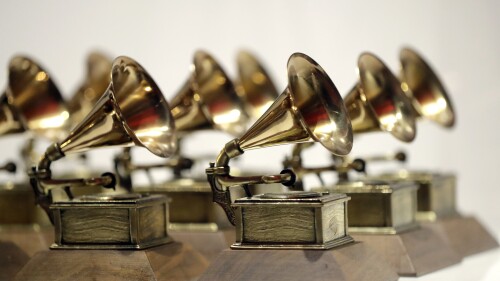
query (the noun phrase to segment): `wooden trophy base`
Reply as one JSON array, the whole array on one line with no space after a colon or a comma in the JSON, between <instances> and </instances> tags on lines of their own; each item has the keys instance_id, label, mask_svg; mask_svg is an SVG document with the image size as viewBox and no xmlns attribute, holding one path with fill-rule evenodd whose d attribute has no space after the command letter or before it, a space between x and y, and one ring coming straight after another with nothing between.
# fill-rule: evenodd
<instances>
[{"instance_id":1,"label":"wooden trophy base","mask_svg":"<svg viewBox=\"0 0 500 281\"><path fill-rule=\"evenodd\" d=\"M195 251L188 245L177 242L144 250L53 250L43 251L36 254L16 276L14 280L44 281L49 280L72 281L95 280L117 281L126 280L156 281L165 280L195 280L207 268L208 263L202 255Z\"/></svg>"},{"instance_id":2,"label":"wooden trophy base","mask_svg":"<svg viewBox=\"0 0 500 281\"><path fill-rule=\"evenodd\" d=\"M222 231L192 231L170 230L169 235L176 241L188 244L191 246L206 258L210 262L214 260L216 256L220 254L224 250L229 248L228 242L226 239L225 233ZM234 233L234 229L230 232Z\"/></svg>"},{"instance_id":3,"label":"wooden trophy base","mask_svg":"<svg viewBox=\"0 0 500 281\"><path fill-rule=\"evenodd\" d=\"M54 240L53 227L40 227L37 225L7 225L0 227L0 280L11 280L15 275L36 253L47 249Z\"/></svg>"},{"instance_id":4,"label":"wooden trophy base","mask_svg":"<svg viewBox=\"0 0 500 281\"><path fill-rule=\"evenodd\" d=\"M383 235L383 234L350 234L354 239L365 243L374 250L387 261L390 266L401 276L410 276L414 277L423 275L459 263L461 259L460 255L453 249L447 240L443 229L437 224L431 225L425 224L413 230L398 234Z\"/></svg>"},{"instance_id":5,"label":"wooden trophy base","mask_svg":"<svg viewBox=\"0 0 500 281\"><path fill-rule=\"evenodd\" d=\"M211 264L199 280L206 280L231 281L238 280L242 281L249 280L297 281L308 280L331 280L384 281L397 280L398 276L377 253L373 251L363 243L356 242L344 246L328 250L225 250Z\"/></svg>"},{"instance_id":6,"label":"wooden trophy base","mask_svg":"<svg viewBox=\"0 0 500 281\"><path fill-rule=\"evenodd\" d=\"M426 222L423 224L438 224L443 228L449 242L452 247L460 256L465 257L493 249L498 248L499 244L496 240L476 218L472 216L463 216L460 215L448 218L439 219L435 222Z\"/></svg>"}]
</instances>

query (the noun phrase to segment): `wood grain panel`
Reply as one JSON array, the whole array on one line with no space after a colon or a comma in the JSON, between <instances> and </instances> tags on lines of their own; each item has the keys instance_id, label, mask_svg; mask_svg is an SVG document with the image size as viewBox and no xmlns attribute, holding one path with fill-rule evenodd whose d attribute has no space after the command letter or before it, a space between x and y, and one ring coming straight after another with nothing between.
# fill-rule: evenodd
<instances>
[{"instance_id":1,"label":"wood grain panel","mask_svg":"<svg viewBox=\"0 0 500 281\"><path fill-rule=\"evenodd\" d=\"M283 241L290 243L311 243L315 242L314 224L314 208L309 208L285 207L279 206L265 207L257 206L249 208L243 207L243 227L245 228L243 242L258 242L279 243Z\"/></svg>"},{"instance_id":2,"label":"wood grain panel","mask_svg":"<svg viewBox=\"0 0 500 281\"><path fill-rule=\"evenodd\" d=\"M165 237L167 235L166 230L166 207L164 203L160 205L155 205L139 209L139 241L143 241L152 240L159 238Z\"/></svg>"},{"instance_id":3,"label":"wood grain panel","mask_svg":"<svg viewBox=\"0 0 500 281\"><path fill-rule=\"evenodd\" d=\"M108 208L104 209L90 208L73 208L71 209L61 210L61 218L63 227L62 231L62 235L64 243L90 243L94 244L117 243L125 243L130 241L130 230L128 209L114 209Z\"/></svg>"}]
</instances>

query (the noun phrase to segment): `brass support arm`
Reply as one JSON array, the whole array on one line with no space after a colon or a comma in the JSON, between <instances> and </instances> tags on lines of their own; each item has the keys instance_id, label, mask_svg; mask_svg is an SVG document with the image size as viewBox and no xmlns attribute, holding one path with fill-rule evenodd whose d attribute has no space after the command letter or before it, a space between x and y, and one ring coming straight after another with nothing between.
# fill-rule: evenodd
<instances>
[{"instance_id":1,"label":"brass support arm","mask_svg":"<svg viewBox=\"0 0 500 281\"><path fill-rule=\"evenodd\" d=\"M345 158L341 161L335 161L335 163L321 167L304 167L302 163L302 159L301 154L304 148L307 148L311 146L309 142L305 144L296 144L293 149L291 158L286 158L283 162L285 168L291 168L296 174L299 180L303 178L304 175L309 174L314 174L318 175L324 172L336 171L339 175L339 179L342 180L347 178L347 174L350 170L354 170L358 172L365 172L365 168L366 164L363 159L356 159L349 161L344 160Z\"/></svg>"},{"instance_id":2,"label":"brass support arm","mask_svg":"<svg viewBox=\"0 0 500 281\"><path fill-rule=\"evenodd\" d=\"M151 164L145 164L137 165L132 162L132 156L131 158L130 148L125 148L122 153L121 153L114 158L115 172L118 177L120 185L126 189L130 192L132 192L132 181L131 176L132 172L139 171L149 171L150 169L161 168L171 168L174 172L174 176L180 176L182 171L191 169L193 165L193 160L178 155L168 159L165 163Z\"/></svg>"},{"instance_id":3,"label":"brass support arm","mask_svg":"<svg viewBox=\"0 0 500 281\"><path fill-rule=\"evenodd\" d=\"M63 152L61 151L58 143L55 143L47 149L39 163L38 167L33 167L31 172L29 173L30 183L34 191L36 201L46 212L51 220L52 222L53 220L49 207L53 203L51 190L55 188L63 188L71 199L72 197L70 190L71 187L96 186L102 186L106 188L114 188L116 184L116 180L114 174L110 173L104 173L101 177L77 179L53 179L52 176L50 167L53 161L59 160L65 156Z\"/></svg>"},{"instance_id":4,"label":"brass support arm","mask_svg":"<svg viewBox=\"0 0 500 281\"><path fill-rule=\"evenodd\" d=\"M367 163L372 162L378 162L397 161L403 163L407 161L407 154L403 151L397 151L397 152L389 154L383 155L375 155L364 157L363 158Z\"/></svg>"},{"instance_id":5,"label":"brass support arm","mask_svg":"<svg viewBox=\"0 0 500 281\"><path fill-rule=\"evenodd\" d=\"M233 158L241 155L245 152L240 149L237 138L227 143L217 158L215 163L210 163L210 168L206 169L207 178L213 193L213 201L221 206L224 210L231 224L235 225L235 212L234 207L231 206L232 202L230 194L229 187L236 186L240 186L244 188L248 196L251 196L247 186L257 184L263 184L280 183L289 186L294 184L295 180L295 174L290 170L283 170L279 175L245 176L235 177L230 175L229 161Z\"/></svg>"}]
</instances>

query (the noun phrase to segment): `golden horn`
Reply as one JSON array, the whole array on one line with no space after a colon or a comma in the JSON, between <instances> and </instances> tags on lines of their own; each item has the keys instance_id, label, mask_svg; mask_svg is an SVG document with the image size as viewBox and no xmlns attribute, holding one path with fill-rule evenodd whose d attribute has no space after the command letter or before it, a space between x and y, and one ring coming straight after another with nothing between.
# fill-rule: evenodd
<instances>
[{"instance_id":1,"label":"golden horn","mask_svg":"<svg viewBox=\"0 0 500 281\"><path fill-rule=\"evenodd\" d=\"M416 133L415 118L412 106L411 101L402 90L398 80L379 58L370 53L364 53L359 57L358 64L358 70L359 80L353 88L344 99L352 124L354 133L361 133L371 131L385 131L390 133L399 140L406 142L412 141L415 137Z\"/></svg>"},{"instance_id":2,"label":"golden horn","mask_svg":"<svg viewBox=\"0 0 500 281\"><path fill-rule=\"evenodd\" d=\"M445 127L453 127L456 118L451 101L445 89L440 80L432 69L420 55L415 51L409 48L403 48L400 53L401 71L401 86L411 99L416 113L418 117L422 116L431 120Z\"/></svg>"},{"instance_id":3,"label":"golden horn","mask_svg":"<svg viewBox=\"0 0 500 281\"><path fill-rule=\"evenodd\" d=\"M214 196L214 202L218 203L225 211L231 223L235 223L235 215L231 205L231 199L227 187L238 185L245 186L249 184L272 183L278 183L289 184L294 182L295 175L289 170L280 175L241 177L234 177L229 174L229 160L242 154L246 150L290 143L319 142L332 153L338 155L345 155L349 153L352 147L353 139L351 123L347 115L347 110L337 89L323 69L312 58L300 53L295 53L290 58L287 65L288 73L288 86L270 107L243 136L226 144L216 160L206 171Z\"/></svg>"},{"instance_id":4,"label":"golden horn","mask_svg":"<svg viewBox=\"0 0 500 281\"><path fill-rule=\"evenodd\" d=\"M238 79L236 83L236 89L239 96L243 99L246 112L253 120L258 119L269 107L278 96L278 92L270 77L262 65L254 55L247 51L242 50L237 54Z\"/></svg>"},{"instance_id":5,"label":"golden horn","mask_svg":"<svg viewBox=\"0 0 500 281\"><path fill-rule=\"evenodd\" d=\"M239 135L243 132L248 117L245 112L243 102L237 94L231 81L214 58L207 53L202 51L197 51L194 56L191 75L180 90L171 101L172 114L175 120L177 131L182 132L187 132L205 129L218 129L234 135Z\"/></svg>"},{"instance_id":6,"label":"golden horn","mask_svg":"<svg viewBox=\"0 0 500 281\"><path fill-rule=\"evenodd\" d=\"M63 154L83 152L98 147L121 146L141 146L146 148L157 156L164 157L170 156L175 150L175 143L174 124L168 105L159 88L143 67L129 57L117 57L113 62L111 73L111 81L107 89L87 116L76 126L65 140L60 142L59 149Z\"/></svg>"},{"instance_id":7,"label":"golden horn","mask_svg":"<svg viewBox=\"0 0 500 281\"><path fill-rule=\"evenodd\" d=\"M65 133L69 114L63 99L59 91L48 73L38 64L28 57L17 56L10 61L9 68L8 86L0 99L0 135L4 135L29 130L37 134L54 140L60 137Z\"/></svg>"},{"instance_id":8,"label":"golden horn","mask_svg":"<svg viewBox=\"0 0 500 281\"><path fill-rule=\"evenodd\" d=\"M87 68L85 81L78 88L76 92L68 103L68 108L70 113L71 123L74 125L78 124L91 110L97 101L106 90L110 82L110 76L112 64L112 60L102 53L96 52L91 52L87 58L86 66Z\"/></svg>"}]
</instances>

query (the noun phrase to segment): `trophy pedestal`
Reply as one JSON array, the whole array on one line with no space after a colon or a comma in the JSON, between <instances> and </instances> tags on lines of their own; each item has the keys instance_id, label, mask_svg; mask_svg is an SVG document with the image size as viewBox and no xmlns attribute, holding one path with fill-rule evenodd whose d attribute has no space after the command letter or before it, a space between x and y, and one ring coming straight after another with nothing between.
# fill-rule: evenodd
<instances>
[{"instance_id":1,"label":"trophy pedestal","mask_svg":"<svg viewBox=\"0 0 500 281\"><path fill-rule=\"evenodd\" d=\"M347 231L346 212L348 197L343 194L326 194L310 192L266 194L237 199L234 204L236 219L236 242L230 247L234 250L226 250L216 257L199 280L284 280L288 281L301 280L398 280L397 274L378 254L362 243L354 243Z\"/></svg>"},{"instance_id":2,"label":"trophy pedestal","mask_svg":"<svg viewBox=\"0 0 500 281\"><path fill-rule=\"evenodd\" d=\"M53 231L51 227L40 228L38 225L9 225L9 226L0 226L0 280L11 280L15 275L36 253L47 249L53 240Z\"/></svg>"},{"instance_id":3,"label":"trophy pedestal","mask_svg":"<svg viewBox=\"0 0 500 281\"><path fill-rule=\"evenodd\" d=\"M418 228L410 231L397 234L351 234L355 240L364 243L383 257L394 270L401 276L420 276L459 263L461 258L448 243L445 232L439 225L425 224Z\"/></svg>"},{"instance_id":4,"label":"trophy pedestal","mask_svg":"<svg viewBox=\"0 0 500 281\"><path fill-rule=\"evenodd\" d=\"M461 258L492 249L497 248L499 245L495 238L491 235L479 221L473 217L460 215L456 208L456 176L453 174L448 174L428 172L403 171L395 173L387 173L371 178L411 182L409 181L417 182L420 186L418 192L418 207L417 218L422 224L429 225L438 225L443 229L449 243Z\"/></svg>"},{"instance_id":5,"label":"trophy pedestal","mask_svg":"<svg viewBox=\"0 0 500 281\"><path fill-rule=\"evenodd\" d=\"M451 246L461 257L465 257L493 249L498 248L499 244L496 240L474 216L463 216L459 215L452 217L439 219L435 222L425 222L426 225L438 224L442 227Z\"/></svg>"},{"instance_id":6,"label":"trophy pedestal","mask_svg":"<svg viewBox=\"0 0 500 281\"><path fill-rule=\"evenodd\" d=\"M16 276L14 280L27 280L34 281L57 280L65 281L94 280L118 281L125 280L194 280L207 268L208 263L204 257L186 244L176 242L168 244L144 250L53 250L40 252L33 257Z\"/></svg>"},{"instance_id":7,"label":"trophy pedestal","mask_svg":"<svg viewBox=\"0 0 500 281\"><path fill-rule=\"evenodd\" d=\"M352 243L348 245L327 250L225 250L214 260L199 280L239 281L250 280L296 281L309 280L351 280L361 281L365 280L375 281L379 280L383 281L398 280L397 275L377 253L373 251L363 243Z\"/></svg>"},{"instance_id":8,"label":"trophy pedestal","mask_svg":"<svg viewBox=\"0 0 500 281\"><path fill-rule=\"evenodd\" d=\"M168 232L172 238L176 241L188 244L198 251L201 254L209 261L211 261L224 250L229 248L229 244L227 240L224 232L219 230L214 232L204 231L174 231L172 230ZM234 228L230 231L234 233Z\"/></svg>"},{"instance_id":9,"label":"trophy pedestal","mask_svg":"<svg viewBox=\"0 0 500 281\"><path fill-rule=\"evenodd\" d=\"M354 239L365 243L379 253L400 276L418 276L435 271L460 262L461 258L454 250L449 243L443 228L436 224L419 226L416 220L417 202L417 184L410 181L397 182L372 180L344 182L332 187L333 191L345 193L352 198L348 205L349 217L349 231Z\"/></svg>"}]
</instances>

